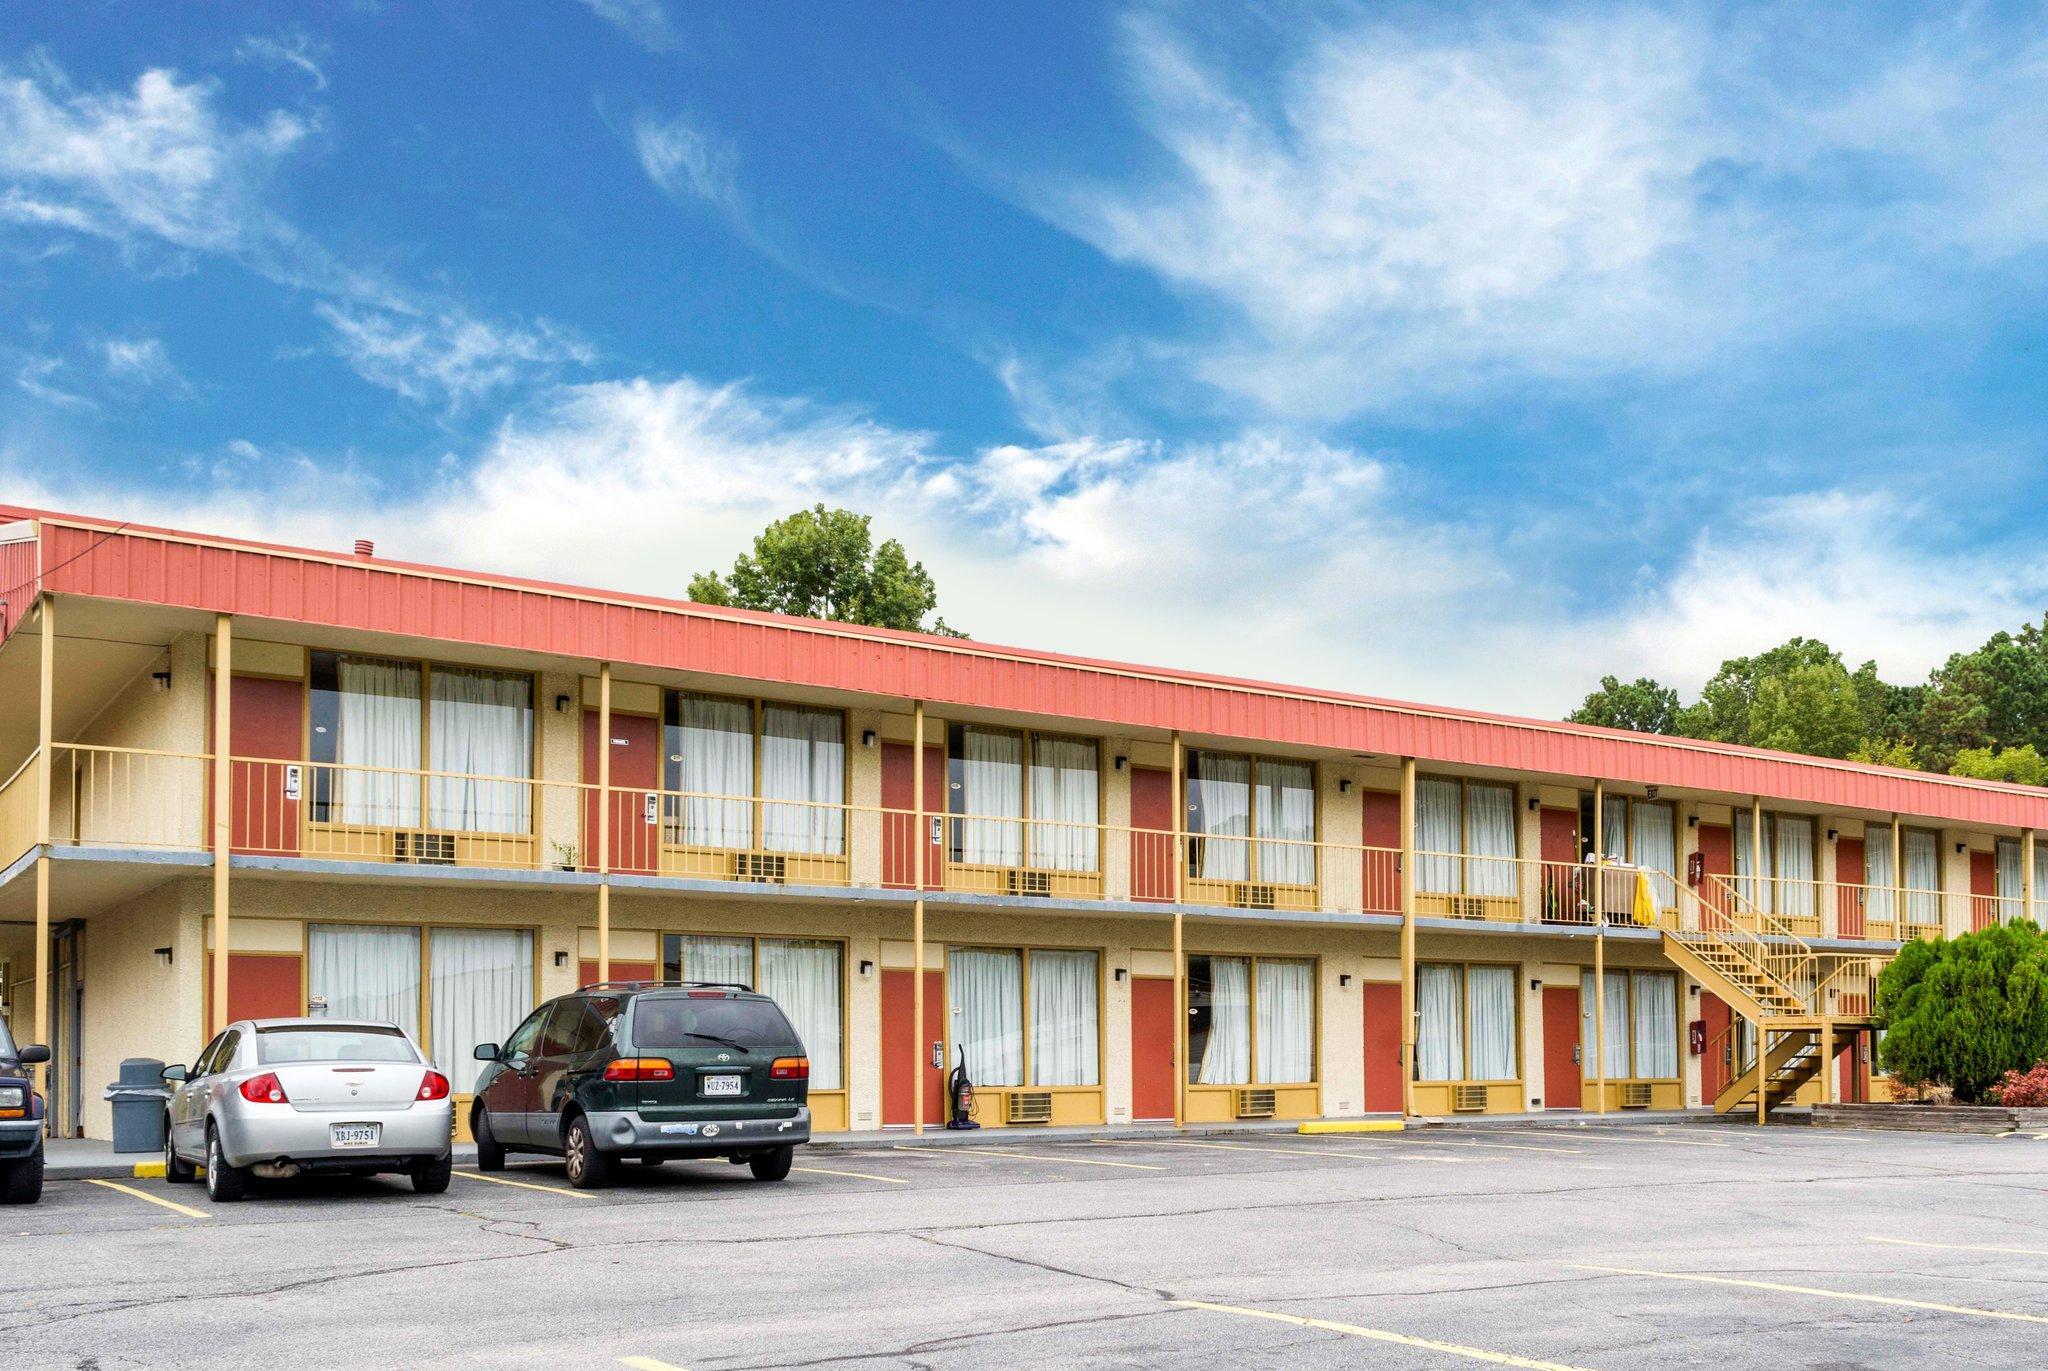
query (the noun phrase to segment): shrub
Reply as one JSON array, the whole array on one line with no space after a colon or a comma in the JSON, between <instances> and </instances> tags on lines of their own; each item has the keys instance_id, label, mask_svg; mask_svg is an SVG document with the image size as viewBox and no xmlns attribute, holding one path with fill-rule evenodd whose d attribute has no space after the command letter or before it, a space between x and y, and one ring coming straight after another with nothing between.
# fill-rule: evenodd
<instances>
[{"instance_id":1,"label":"shrub","mask_svg":"<svg viewBox=\"0 0 2048 1371\"><path fill-rule=\"evenodd\" d=\"M2048 1057L2048 934L2025 922L1998 925L1952 940L1909 942L1880 977L1876 1013L1884 1032L1877 1055L1884 1070L1910 1085L1948 1085L1960 1102L1976 1103L2009 1072L2021 1072Z\"/></svg>"},{"instance_id":2,"label":"shrub","mask_svg":"<svg viewBox=\"0 0 2048 1371\"><path fill-rule=\"evenodd\" d=\"M2016 1070L2008 1071L1998 1084L1990 1088L1988 1095L1995 1103L2014 1108L2048 1108L2048 1061L2041 1061L2026 1073Z\"/></svg>"}]
</instances>

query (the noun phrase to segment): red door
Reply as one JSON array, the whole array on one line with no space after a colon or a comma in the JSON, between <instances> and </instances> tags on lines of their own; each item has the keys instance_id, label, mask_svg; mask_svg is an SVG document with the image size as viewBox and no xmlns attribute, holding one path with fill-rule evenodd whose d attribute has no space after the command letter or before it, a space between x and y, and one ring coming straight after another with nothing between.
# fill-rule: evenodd
<instances>
[{"instance_id":1,"label":"red door","mask_svg":"<svg viewBox=\"0 0 2048 1371\"><path fill-rule=\"evenodd\" d=\"M1701 1015L1705 1030L1706 1046L1701 1065L1703 1102L1710 1106L1732 1078L1730 1059L1733 1050L1732 1015L1727 1004L1711 993L1703 990L1700 997Z\"/></svg>"},{"instance_id":2,"label":"red door","mask_svg":"<svg viewBox=\"0 0 2048 1371\"><path fill-rule=\"evenodd\" d=\"M1724 891L1712 878L1718 876L1724 878L1732 876L1732 831L1728 826L1701 824L1697 831L1704 876L1698 892L1704 919L1718 916L1725 922L1727 913Z\"/></svg>"},{"instance_id":3,"label":"red door","mask_svg":"<svg viewBox=\"0 0 2048 1371\"><path fill-rule=\"evenodd\" d=\"M610 769L609 871L653 875L659 867L661 829L655 793L660 788L662 721L649 716L614 713L611 718ZM585 790L583 849L579 861L583 870L599 870L600 858L597 791ZM585 709L582 764L585 783L596 786L600 773L598 711Z\"/></svg>"},{"instance_id":4,"label":"red door","mask_svg":"<svg viewBox=\"0 0 2048 1371\"><path fill-rule=\"evenodd\" d=\"M1862 938L1866 936L1866 893L1863 888L1866 877L1865 843L1862 839L1840 838L1836 842L1837 896L1837 935L1844 938Z\"/></svg>"},{"instance_id":5,"label":"red door","mask_svg":"<svg viewBox=\"0 0 2048 1371\"><path fill-rule=\"evenodd\" d=\"M1579 814L1577 810L1545 807L1540 814L1540 849L1543 902L1542 916L1545 921L1562 922L1590 921L1590 914L1581 911L1583 882L1580 866Z\"/></svg>"},{"instance_id":6,"label":"red door","mask_svg":"<svg viewBox=\"0 0 2048 1371\"><path fill-rule=\"evenodd\" d=\"M1133 766L1131 773L1131 899L1163 903L1171 900L1173 888L1174 816L1171 770Z\"/></svg>"},{"instance_id":7,"label":"red door","mask_svg":"<svg viewBox=\"0 0 2048 1371\"><path fill-rule=\"evenodd\" d=\"M943 831L943 821L934 817L947 811L946 768L943 748L927 745L925 749L924 805L926 818L924 831L919 834L916 817L915 777L911 767L911 744L887 742L882 749L882 794L884 838L883 885L904 890L915 886L916 852L925 852L925 889L943 889L945 845L931 841L934 826Z\"/></svg>"},{"instance_id":8,"label":"red door","mask_svg":"<svg viewBox=\"0 0 2048 1371\"><path fill-rule=\"evenodd\" d=\"M1553 1110L1582 1108L1583 1070L1580 1060L1580 990L1575 987L1545 986L1543 992L1544 1074L1544 1106Z\"/></svg>"},{"instance_id":9,"label":"red door","mask_svg":"<svg viewBox=\"0 0 2048 1371\"><path fill-rule=\"evenodd\" d=\"M1994 853L1973 851L1970 855L1971 877L1971 932L1990 927L1996 920L1997 875Z\"/></svg>"},{"instance_id":10,"label":"red door","mask_svg":"<svg viewBox=\"0 0 2048 1371\"><path fill-rule=\"evenodd\" d=\"M1856 1032L1851 1037L1849 1047L1839 1055L1839 1078L1837 1099L1842 1102L1868 1102L1869 1096L1868 1036L1861 1032Z\"/></svg>"},{"instance_id":11,"label":"red door","mask_svg":"<svg viewBox=\"0 0 2048 1371\"><path fill-rule=\"evenodd\" d=\"M943 973L933 970L925 972L925 1042L916 1042L912 971L885 969L882 973L882 1085L884 1125L913 1125L911 1066L913 1054L924 1081L923 1123L941 1126L945 1120L944 1097L944 1069L931 1066L931 1043L944 1041L945 1006Z\"/></svg>"},{"instance_id":12,"label":"red door","mask_svg":"<svg viewBox=\"0 0 2048 1371\"><path fill-rule=\"evenodd\" d=\"M297 954L230 953L228 960L228 1002L226 1020L301 1016L305 1012L301 959ZM204 992L206 1023L212 1023L212 954L209 950Z\"/></svg>"},{"instance_id":13,"label":"red door","mask_svg":"<svg viewBox=\"0 0 2048 1371\"><path fill-rule=\"evenodd\" d=\"M1170 1121L1174 1114L1175 1027L1174 982L1169 978L1132 978L1132 1113L1134 1121Z\"/></svg>"},{"instance_id":14,"label":"red door","mask_svg":"<svg viewBox=\"0 0 2048 1371\"><path fill-rule=\"evenodd\" d=\"M234 676L231 683L230 761L232 792L232 849L238 853L295 856L299 854L301 797L309 779L304 765L304 685L301 681Z\"/></svg>"},{"instance_id":15,"label":"red door","mask_svg":"<svg viewBox=\"0 0 2048 1371\"><path fill-rule=\"evenodd\" d=\"M1399 914L1400 798L1395 792L1362 791L1362 842L1365 847L1362 891L1364 912Z\"/></svg>"},{"instance_id":16,"label":"red door","mask_svg":"<svg viewBox=\"0 0 2048 1371\"><path fill-rule=\"evenodd\" d=\"M1362 984L1364 1043L1364 1080L1363 1109L1369 1113L1401 1113L1403 1105L1400 1066L1400 1014L1401 988L1398 983L1367 982Z\"/></svg>"}]
</instances>

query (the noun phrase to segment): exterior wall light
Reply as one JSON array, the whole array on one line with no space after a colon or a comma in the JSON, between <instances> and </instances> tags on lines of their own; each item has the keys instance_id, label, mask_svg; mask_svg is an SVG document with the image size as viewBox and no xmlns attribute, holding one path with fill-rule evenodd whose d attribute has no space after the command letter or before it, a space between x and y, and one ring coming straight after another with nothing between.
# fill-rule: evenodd
<instances>
[{"instance_id":1,"label":"exterior wall light","mask_svg":"<svg viewBox=\"0 0 2048 1371\"><path fill-rule=\"evenodd\" d=\"M553 955L554 965L558 968L563 968L567 966L569 961L569 953L564 950L556 950Z\"/></svg>"},{"instance_id":2,"label":"exterior wall light","mask_svg":"<svg viewBox=\"0 0 2048 1371\"><path fill-rule=\"evenodd\" d=\"M1339 793L1348 793L1351 787L1352 781L1348 778L1341 778L1338 783L1338 787Z\"/></svg>"},{"instance_id":3,"label":"exterior wall light","mask_svg":"<svg viewBox=\"0 0 2048 1371\"><path fill-rule=\"evenodd\" d=\"M1116 755L1113 760L1114 770L1121 772L1125 769L1128 763L1128 757L1123 755Z\"/></svg>"},{"instance_id":4,"label":"exterior wall light","mask_svg":"<svg viewBox=\"0 0 2048 1371\"><path fill-rule=\"evenodd\" d=\"M555 708L558 713L568 713L570 708L571 697L567 694L558 694L555 698Z\"/></svg>"},{"instance_id":5,"label":"exterior wall light","mask_svg":"<svg viewBox=\"0 0 2048 1371\"><path fill-rule=\"evenodd\" d=\"M859 974L864 978L871 976L874 970L874 962L871 960L862 960L859 964Z\"/></svg>"},{"instance_id":6,"label":"exterior wall light","mask_svg":"<svg viewBox=\"0 0 2048 1371\"><path fill-rule=\"evenodd\" d=\"M1826 837L1828 841L1833 842L1838 839L1838 830L1830 828L1826 832Z\"/></svg>"},{"instance_id":7,"label":"exterior wall light","mask_svg":"<svg viewBox=\"0 0 2048 1371\"><path fill-rule=\"evenodd\" d=\"M1527 810L1532 813L1536 813L1540 810L1541 804L1540 796L1531 796L1527 802Z\"/></svg>"},{"instance_id":8,"label":"exterior wall light","mask_svg":"<svg viewBox=\"0 0 2048 1371\"><path fill-rule=\"evenodd\" d=\"M1121 967L1117 967L1113 972L1115 982L1122 983L1128 979L1128 969Z\"/></svg>"},{"instance_id":9,"label":"exterior wall light","mask_svg":"<svg viewBox=\"0 0 2048 1371\"><path fill-rule=\"evenodd\" d=\"M1348 988L1352 979L1351 975L1347 974L1340 974L1339 979L1339 984L1340 988Z\"/></svg>"},{"instance_id":10,"label":"exterior wall light","mask_svg":"<svg viewBox=\"0 0 2048 1371\"><path fill-rule=\"evenodd\" d=\"M864 729L861 738L863 747L873 748L876 744L878 735L875 729Z\"/></svg>"},{"instance_id":11,"label":"exterior wall light","mask_svg":"<svg viewBox=\"0 0 2048 1371\"><path fill-rule=\"evenodd\" d=\"M154 955L159 965L167 967L172 965L174 960L174 949L170 946L154 948Z\"/></svg>"}]
</instances>

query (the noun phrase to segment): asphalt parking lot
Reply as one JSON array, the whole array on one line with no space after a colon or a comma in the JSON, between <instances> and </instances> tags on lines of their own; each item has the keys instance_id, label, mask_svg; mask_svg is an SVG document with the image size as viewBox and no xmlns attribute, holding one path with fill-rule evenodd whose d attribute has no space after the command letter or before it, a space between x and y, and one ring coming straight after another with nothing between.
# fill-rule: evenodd
<instances>
[{"instance_id":1,"label":"asphalt parking lot","mask_svg":"<svg viewBox=\"0 0 2048 1371\"><path fill-rule=\"evenodd\" d=\"M615 1191L570 1191L557 1164L518 1166L489 1179L464 1170L445 1196L418 1197L399 1179L277 1185L241 1205L211 1206L201 1188L150 1180L52 1183L41 1206L5 1212L0 1319L10 1366L511 1366L679 1368L778 1366L1506 1366L1537 1367L2043 1365L2048 1347L2048 1137L1982 1138L1783 1128L1590 1126L1580 1129L1064 1142L1006 1135L996 1147L802 1152L789 1182L765 1186L721 1161L634 1169Z\"/></svg>"}]
</instances>

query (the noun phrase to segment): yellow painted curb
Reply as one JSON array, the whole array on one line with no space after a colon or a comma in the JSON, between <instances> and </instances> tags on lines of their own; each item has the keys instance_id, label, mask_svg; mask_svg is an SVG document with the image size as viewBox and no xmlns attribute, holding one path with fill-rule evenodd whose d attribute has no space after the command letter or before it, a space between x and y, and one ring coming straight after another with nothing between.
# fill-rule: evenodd
<instances>
[{"instance_id":1,"label":"yellow painted curb","mask_svg":"<svg viewBox=\"0 0 2048 1371\"><path fill-rule=\"evenodd\" d=\"M1305 1135L1324 1134L1345 1134L1399 1132L1404 1130L1404 1122L1400 1120L1325 1120L1302 1122L1298 1128L1298 1132Z\"/></svg>"},{"instance_id":2,"label":"yellow painted curb","mask_svg":"<svg viewBox=\"0 0 2048 1371\"><path fill-rule=\"evenodd\" d=\"M162 1160L135 1163L132 1172L134 1178L143 1179L162 1179L165 1174L165 1166Z\"/></svg>"}]
</instances>

